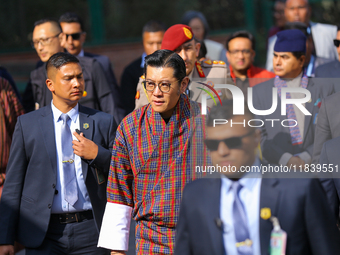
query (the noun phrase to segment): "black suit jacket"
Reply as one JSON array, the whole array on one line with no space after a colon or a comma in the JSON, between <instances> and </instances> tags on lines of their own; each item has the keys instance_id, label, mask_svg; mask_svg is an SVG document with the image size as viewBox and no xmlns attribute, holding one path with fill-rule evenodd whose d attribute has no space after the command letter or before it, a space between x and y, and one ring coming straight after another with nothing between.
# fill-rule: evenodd
<instances>
[{"instance_id":1,"label":"black suit jacket","mask_svg":"<svg viewBox=\"0 0 340 255\"><path fill-rule=\"evenodd\" d=\"M340 150L340 136L330 140L324 143L321 152L318 164L326 167L327 171L326 173L323 172L319 173L320 178L322 185L326 191L329 203L335 217L339 220L340 192L340 158L339 154ZM331 166L334 169L331 172Z\"/></svg>"},{"instance_id":2,"label":"black suit jacket","mask_svg":"<svg viewBox=\"0 0 340 255\"><path fill-rule=\"evenodd\" d=\"M321 65L315 70L315 77L322 78L340 78L340 63L338 60L334 60L334 61Z\"/></svg>"},{"instance_id":3,"label":"black suit jacket","mask_svg":"<svg viewBox=\"0 0 340 255\"><path fill-rule=\"evenodd\" d=\"M113 95L114 101L116 104L117 112L119 120L118 124L125 117L124 113L123 104L124 101L121 100L121 94L119 86L114 74L112 66L110 60L107 56L89 53L90 52L84 52L84 56L87 57L95 59L102 67L110 86Z\"/></svg>"},{"instance_id":4,"label":"black suit jacket","mask_svg":"<svg viewBox=\"0 0 340 255\"><path fill-rule=\"evenodd\" d=\"M142 57L140 57L134 61L127 66L124 70L121 78L121 82L122 100L124 104L125 115L127 115L135 109L135 97L137 89L137 85L139 81L139 79L143 74L143 68L139 65L141 65Z\"/></svg>"},{"instance_id":5,"label":"black suit jacket","mask_svg":"<svg viewBox=\"0 0 340 255\"><path fill-rule=\"evenodd\" d=\"M271 209L271 214L278 218L282 229L287 232L287 245L286 254L301 254L305 255L312 254L340 254L340 246L339 241L340 235L327 204L326 196L318 180L316 179L271 179L263 178L262 181L260 195L260 209L266 207ZM210 179L206 178L197 180L187 185L184 190L177 227L177 231L175 247L175 255L218 255L225 254L222 232L222 228L215 220L220 218L220 204L221 182L220 178ZM260 222L259 226L261 255L269 255L270 237L273 226L270 220L265 220L260 217L260 212L255 212L258 216Z\"/></svg>"},{"instance_id":6,"label":"black suit jacket","mask_svg":"<svg viewBox=\"0 0 340 255\"><path fill-rule=\"evenodd\" d=\"M339 109L340 105L340 92L338 92L326 98L322 103L317 119L316 127L315 132L315 136L313 156L313 163L318 164L319 162L320 154L323 146L325 142L329 140L340 136L340 113Z\"/></svg>"},{"instance_id":7,"label":"black suit jacket","mask_svg":"<svg viewBox=\"0 0 340 255\"><path fill-rule=\"evenodd\" d=\"M320 108L315 104L318 99L322 99L335 92L332 85L326 84L319 84L313 79L309 79L307 87L311 94L311 102L305 103L305 108L313 115L309 116L305 116L304 126L303 143L301 146L293 146L291 142L291 137L289 127L283 127L280 122L288 118L288 116L281 116L281 101L278 95L278 102L276 110L271 114L267 116L258 116L255 118L263 120L264 124L261 128L261 147L264 159L271 163L278 164L281 157L285 152L296 154L307 151L312 158L315 130L315 124L314 119ZM269 80L253 87L253 104L255 109L260 110L267 110L271 108L272 104L272 89L274 86L274 79ZM271 121L266 121L266 119L276 119L281 120L274 122L274 128Z\"/></svg>"},{"instance_id":8,"label":"black suit jacket","mask_svg":"<svg viewBox=\"0 0 340 255\"><path fill-rule=\"evenodd\" d=\"M51 106L47 106L19 117L14 131L9 160L7 168L6 181L0 203L0 244L14 244L15 239L25 246L34 248L40 246L44 239L49 223L51 212L51 207L54 197L57 178L57 158L53 117ZM79 112L80 131L84 133L84 136L98 145L98 156L90 162L82 159L82 167L84 179L92 205L94 218L99 231L106 203L106 186L109 169L113 143L117 126L112 116L80 105ZM88 123L88 129L83 129L83 123Z\"/></svg>"}]
</instances>

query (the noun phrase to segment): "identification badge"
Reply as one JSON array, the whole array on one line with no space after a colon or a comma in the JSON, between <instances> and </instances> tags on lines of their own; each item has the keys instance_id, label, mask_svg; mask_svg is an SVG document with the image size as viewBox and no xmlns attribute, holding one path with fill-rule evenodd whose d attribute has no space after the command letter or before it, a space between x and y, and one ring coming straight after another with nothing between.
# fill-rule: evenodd
<instances>
[{"instance_id":1,"label":"identification badge","mask_svg":"<svg viewBox=\"0 0 340 255\"><path fill-rule=\"evenodd\" d=\"M105 178L103 174L98 171L97 168L95 169L96 173L98 182L99 185L105 182Z\"/></svg>"},{"instance_id":2,"label":"identification badge","mask_svg":"<svg viewBox=\"0 0 340 255\"><path fill-rule=\"evenodd\" d=\"M274 227L271 233L270 244L270 255L284 255L286 254L286 250L287 234L284 230L281 229L278 219L275 217L271 217L270 219L273 223L273 227Z\"/></svg>"}]
</instances>

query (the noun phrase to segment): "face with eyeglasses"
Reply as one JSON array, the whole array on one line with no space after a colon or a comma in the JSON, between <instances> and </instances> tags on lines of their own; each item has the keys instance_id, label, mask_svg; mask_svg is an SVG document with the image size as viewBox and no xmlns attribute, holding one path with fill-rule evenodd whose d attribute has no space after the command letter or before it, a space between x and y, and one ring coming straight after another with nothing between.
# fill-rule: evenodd
<instances>
[{"instance_id":1,"label":"face with eyeglasses","mask_svg":"<svg viewBox=\"0 0 340 255\"><path fill-rule=\"evenodd\" d=\"M237 37L233 39L228 43L228 50L226 54L227 57L230 65L231 65L234 71L239 72L246 72L246 70L250 67L254 60L255 56L255 52L252 48L252 41L247 38L239 37Z\"/></svg>"},{"instance_id":2,"label":"face with eyeglasses","mask_svg":"<svg viewBox=\"0 0 340 255\"><path fill-rule=\"evenodd\" d=\"M47 62L50 57L54 54L62 51L61 42L61 35L56 26L49 22L47 22L36 26L33 31L32 40L32 45L35 49L42 62Z\"/></svg>"},{"instance_id":3,"label":"face with eyeglasses","mask_svg":"<svg viewBox=\"0 0 340 255\"><path fill-rule=\"evenodd\" d=\"M146 91L151 105L154 111L159 112L164 119L170 118L177 103L181 94L185 91L189 81L188 77L186 77L180 82L174 75L174 69L169 67L157 67L147 66L145 78L143 85Z\"/></svg>"},{"instance_id":4,"label":"face with eyeglasses","mask_svg":"<svg viewBox=\"0 0 340 255\"><path fill-rule=\"evenodd\" d=\"M60 24L62 28L63 34L62 46L71 54L74 55L78 55L81 51L86 38L86 33L82 31L80 24L75 22L68 23L64 22L61 22Z\"/></svg>"},{"instance_id":5,"label":"face with eyeglasses","mask_svg":"<svg viewBox=\"0 0 340 255\"><path fill-rule=\"evenodd\" d=\"M243 125L230 125L230 119L227 124L217 125L215 127L209 126L206 129L206 137L205 144L210 152L213 165L224 166L235 166L237 170L242 166L250 166L254 163L256 154L256 149L260 140L260 131L247 126L243 127ZM248 116L234 116L232 119L233 122L248 122L249 118ZM234 173L226 173L231 177Z\"/></svg>"}]
</instances>

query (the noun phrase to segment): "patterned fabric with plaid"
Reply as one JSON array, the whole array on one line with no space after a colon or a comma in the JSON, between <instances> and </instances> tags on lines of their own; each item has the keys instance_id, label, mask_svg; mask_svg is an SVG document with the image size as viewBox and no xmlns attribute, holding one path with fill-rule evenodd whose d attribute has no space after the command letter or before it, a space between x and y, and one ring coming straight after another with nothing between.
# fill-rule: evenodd
<instances>
[{"instance_id":1,"label":"patterned fabric with plaid","mask_svg":"<svg viewBox=\"0 0 340 255\"><path fill-rule=\"evenodd\" d=\"M182 95L167 125L159 113L155 112L149 104L133 112L124 119L118 128L114 145L107 190L108 194L108 202L121 204L133 207L132 215L136 222L136 246L137 254L173 254L173 248L175 237L175 229L178 218L180 203L184 186L193 179L201 177L202 173L195 173L195 167L210 164L210 160L203 142L205 131L205 118L200 113L200 105L189 100L186 95Z\"/></svg>"}]
</instances>

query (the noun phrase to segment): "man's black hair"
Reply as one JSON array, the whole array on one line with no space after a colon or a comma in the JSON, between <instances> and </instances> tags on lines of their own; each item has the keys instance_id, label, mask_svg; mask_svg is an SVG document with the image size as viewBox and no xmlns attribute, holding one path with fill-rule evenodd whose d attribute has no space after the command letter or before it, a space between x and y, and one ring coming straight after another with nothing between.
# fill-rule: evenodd
<instances>
[{"instance_id":1,"label":"man's black hair","mask_svg":"<svg viewBox=\"0 0 340 255\"><path fill-rule=\"evenodd\" d=\"M147 66L155 67L159 68L164 67L169 67L174 69L174 76L179 82L180 83L186 76L186 70L185 63L181 57L176 53L172 51L162 49L164 50L158 50L151 54L145 57L145 61L144 72L146 75Z\"/></svg>"},{"instance_id":2,"label":"man's black hair","mask_svg":"<svg viewBox=\"0 0 340 255\"><path fill-rule=\"evenodd\" d=\"M84 31L84 27L82 19L75 13L73 12L68 12L63 14L62 14L59 19L59 23L63 22L67 23L71 23L76 22L74 23L79 23L80 25L81 30Z\"/></svg>"},{"instance_id":3,"label":"man's black hair","mask_svg":"<svg viewBox=\"0 0 340 255\"><path fill-rule=\"evenodd\" d=\"M255 38L252 34L247 31L238 31L234 33L227 39L226 44L226 48L227 52L229 50L228 45L230 41L236 38L246 38L250 40L252 44L252 49L255 50L255 42L256 44Z\"/></svg>"},{"instance_id":4,"label":"man's black hair","mask_svg":"<svg viewBox=\"0 0 340 255\"><path fill-rule=\"evenodd\" d=\"M45 23L51 23L60 30L61 33L62 31L62 29L58 21L56 20L58 19L53 18L49 18L51 17L47 18L41 19L35 22L34 25L34 29L37 26L41 25Z\"/></svg>"},{"instance_id":5,"label":"man's black hair","mask_svg":"<svg viewBox=\"0 0 340 255\"><path fill-rule=\"evenodd\" d=\"M200 41L196 40L196 42L200 42L201 45L199 53L198 59L205 58L207 53L207 50L206 45L204 41Z\"/></svg>"},{"instance_id":6,"label":"man's black hair","mask_svg":"<svg viewBox=\"0 0 340 255\"><path fill-rule=\"evenodd\" d=\"M291 52L292 54L296 59L300 59L301 56L305 56L307 54L304 52Z\"/></svg>"},{"instance_id":7,"label":"man's black hair","mask_svg":"<svg viewBox=\"0 0 340 255\"><path fill-rule=\"evenodd\" d=\"M146 32L155 32L166 31L166 27L162 22L155 20L150 20L143 26L143 30L142 33L144 34Z\"/></svg>"},{"instance_id":8,"label":"man's black hair","mask_svg":"<svg viewBox=\"0 0 340 255\"><path fill-rule=\"evenodd\" d=\"M48 74L49 69L53 67L59 70L61 67L69 63L79 63L79 60L74 56L68 53L60 52L59 53L55 53L55 54L51 56L47 62L46 67L46 71Z\"/></svg>"},{"instance_id":9,"label":"man's black hair","mask_svg":"<svg viewBox=\"0 0 340 255\"><path fill-rule=\"evenodd\" d=\"M233 99L227 99L229 100L224 100L222 101L222 105L218 104L216 106L212 107L208 115L207 116L207 120L206 122L207 126L212 127L214 124L214 120L217 119L222 119L229 120L235 117L236 116L241 116L239 115L234 115L233 112ZM247 118L252 119L254 118L254 114L250 111L246 102L244 102L244 115L242 116L247 116Z\"/></svg>"}]
</instances>

